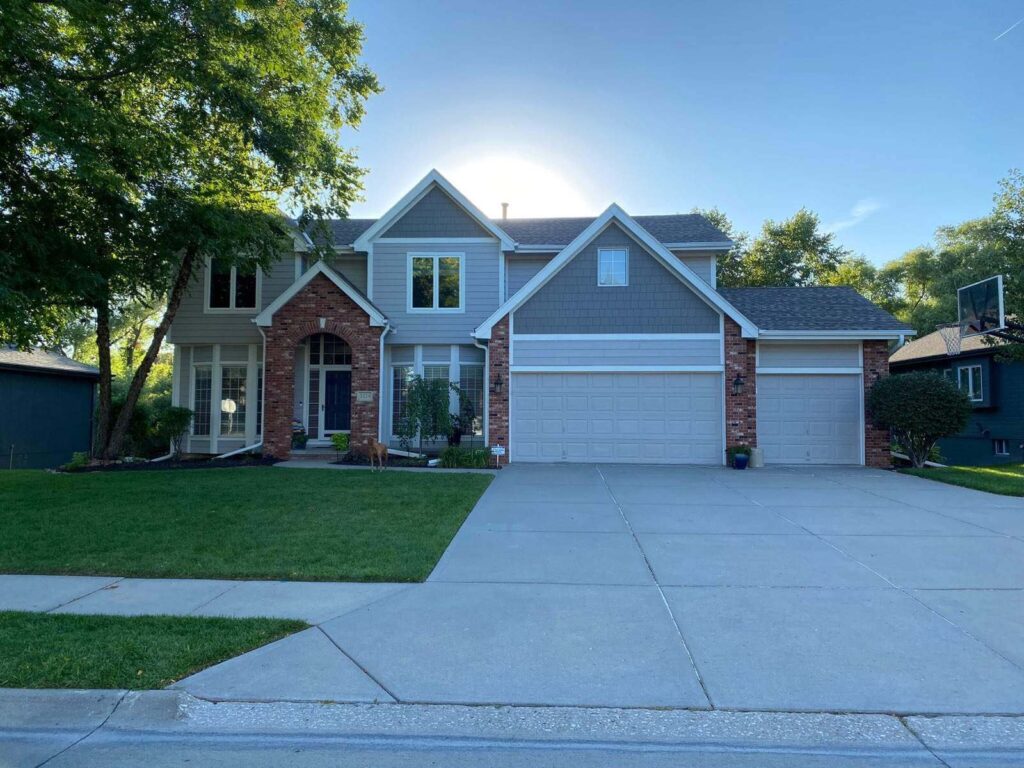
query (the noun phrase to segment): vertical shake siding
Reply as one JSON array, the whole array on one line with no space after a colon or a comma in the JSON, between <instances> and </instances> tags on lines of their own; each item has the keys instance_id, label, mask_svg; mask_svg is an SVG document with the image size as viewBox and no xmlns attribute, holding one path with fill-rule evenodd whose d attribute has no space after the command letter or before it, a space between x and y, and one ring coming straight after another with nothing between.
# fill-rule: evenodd
<instances>
[{"instance_id":1,"label":"vertical shake siding","mask_svg":"<svg viewBox=\"0 0 1024 768\"><path fill-rule=\"evenodd\" d=\"M491 237L490 233L460 207L440 188L434 187L400 218L380 235L387 238L435 237Z\"/></svg>"},{"instance_id":2,"label":"vertical shake siding","mask_svg":"<svg viewBox=\"0 0 1024 768\"><path fill-rule=\"evenodd\" d=\"M860 367L860 342L845 343L841 342L815 343L791 342L758 342L758 368L809 368Z\"/></svg>"},{"instance_id":3,"label":"vertical shake siding","mask_svg":"<svg viewBox=\"0 0 1024 768\"><path fill-rule=\"evenodd\" d=\"M520 334L571 333L717 333L719 329L719 314L650 254L642 245L614 224L607 228L523 305L515 311L515 333ZM597 252L600 247L628 247L628 285L623 287L602 287L597 285Z\"/></svg>"},{"instance_id":4,"label":"vertical shake siding","mask_svg":"<svg viewBox=\"0 0 1024 768\"><path fill-rule=\"evenodd\" d=\"M372 300L397 330L387 336L388 343L399 344L425 343L430 344L466 343L474 329L499 306L499 247L497 241L490 243L470 243L454 241L449 243L409 244L378 242L374 244ZM415 252L464 253L463 312L435 311L407 312L409 254Z\"/></svg>"},{"instance_id":5,"label":"vertical shake siding","mask_svg":"<svg viewBox=\"0 0 1024 768\"><path fill-rule=\"evenodd\" d=\"M512 255L506 255L506 267L507 271L506 284L506 298L511 296L520 289L550 261L555 256L554 252L547 254L533 254L520 256Z\"/></svg>"},{"instance_id":6,"label":"vertical shake siding","mask_svg":"<svg viewBox=\"0 0 1024 768\"><path fill-rule=\"evenodd\" d=\"M688 267L694 271L698 276L713 287L715 287L717 282L716 277L717 259L716 252L672 251L674 255Z\"/></svg>"}]
</instances>

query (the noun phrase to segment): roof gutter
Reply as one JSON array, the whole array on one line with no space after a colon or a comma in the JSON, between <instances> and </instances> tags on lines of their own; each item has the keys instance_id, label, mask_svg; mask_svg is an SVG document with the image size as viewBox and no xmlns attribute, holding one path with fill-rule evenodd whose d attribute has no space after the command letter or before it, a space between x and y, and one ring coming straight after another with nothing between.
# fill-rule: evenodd
<instances>
[{"instance_id":1,"label":"roof gutter","mask_svg":"<svg viewBox=\"0 0 1024 768\"><path fill-rule=\"evenodd\" d=\"M758 334L758 339L773 340L819 340L840 339L863 340L892 340L915 335L914 330L900 329L871 329L853 330L849 329L837 330L769 330L761 329Z\"/></svg>"}]
</instances>

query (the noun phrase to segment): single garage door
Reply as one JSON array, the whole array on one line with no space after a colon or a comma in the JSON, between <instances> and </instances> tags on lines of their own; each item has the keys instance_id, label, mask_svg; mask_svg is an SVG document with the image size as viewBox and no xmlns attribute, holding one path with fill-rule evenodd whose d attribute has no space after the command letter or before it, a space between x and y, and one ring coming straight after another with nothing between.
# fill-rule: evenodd
<instances>
[{"instance_id":1,"label":"single garage door","mask_svg":"<svg viewBox=\"0 0 1024 768\"><path fill-rule=\"evenodd\" d=\"M788 464L860 464L862 431L861 390L861 376L849 374L759 374L757 378L757 423L758 445L763 448L765 463Z\"/></svg>"},{"instance_id":2,"label":"single garage door","mask_svg":"<svg viewBox=\"0 0 1024 768\"><path fill-rule=\"evenodd\" d=\"M512 460L531 462L643 462L721 464L723 460L722 378L720 373L516 373L512 375Z\"/></svg>"}]
</instances>

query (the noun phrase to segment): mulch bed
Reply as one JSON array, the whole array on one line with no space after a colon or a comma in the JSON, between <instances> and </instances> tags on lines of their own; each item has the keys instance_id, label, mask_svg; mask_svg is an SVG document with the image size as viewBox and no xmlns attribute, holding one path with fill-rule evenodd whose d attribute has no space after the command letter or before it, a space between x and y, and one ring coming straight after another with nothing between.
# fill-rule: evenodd
<instances>
[{"instance_id":1,"label":"mulch bed","mask_svg":"<svg viewBox=\"0 0 1024 768\"><path fill-rule=\"evenodd\" d=\"M176 460L170 459L159 462L140 461L134 462L115 462L104 464L95 464L75 469L59 470L68 473L111 472L198 469L212 469L257 466L271 466L279 461L273 457L255 456L250 455L217 459L209 459L201 458Z\"/></svg>"}]
</instances>

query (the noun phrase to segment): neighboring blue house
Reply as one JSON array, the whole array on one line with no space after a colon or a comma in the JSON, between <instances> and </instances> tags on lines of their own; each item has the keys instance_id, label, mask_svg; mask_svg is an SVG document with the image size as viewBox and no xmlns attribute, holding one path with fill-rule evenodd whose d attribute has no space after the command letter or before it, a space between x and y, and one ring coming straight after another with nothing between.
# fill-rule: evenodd
<instances>
[{"instance_id":1,"label":"neighboring blue house","mask_svg":"<svg viewBox=\"0 0 1024 768\"><path fill-rule=\"evenodd\" d=\"M982 336L963 339L960 355L947 356L946 347L938 331L902 346L890 358L890 368L893 373L921 370L940 372L956 381L961 389L967 392L975 408L967 428L957 436L940 441L939 446L943 463L959 465L981 466L1024 461L1024 363L1000 359L1000 345L989 345Z\"/></svg>"},{"instance_id":2,"label":"neighboring blue house","mask_svg":"<svg viewBox=\"0 0 1024 768\"><path fill-rule=\"evenodd\" d=\"M0 345L0 437L0 469L51 468L67 463L75 452L88 452L91 447L95 387L99 377L99 370L56 353L42 350L21 351Z\"/></svg>"}]
</instances>

